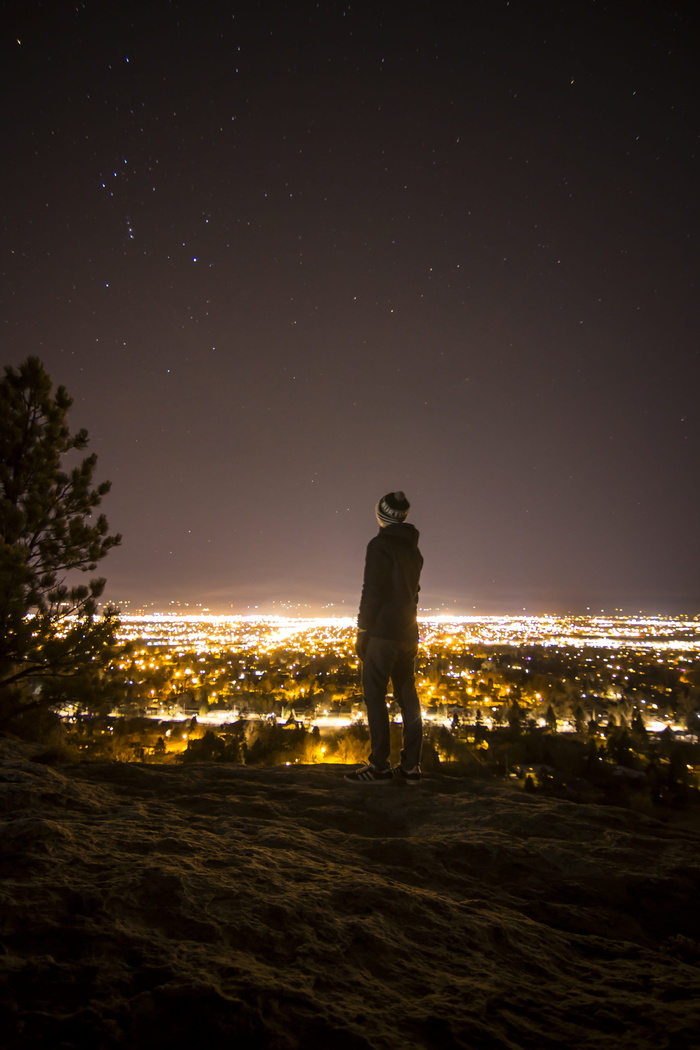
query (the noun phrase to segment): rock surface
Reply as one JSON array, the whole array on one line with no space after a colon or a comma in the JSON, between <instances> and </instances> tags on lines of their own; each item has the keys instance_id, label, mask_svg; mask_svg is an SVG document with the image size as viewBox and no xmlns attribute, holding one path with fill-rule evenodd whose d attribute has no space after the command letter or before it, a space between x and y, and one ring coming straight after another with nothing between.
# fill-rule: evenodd
<instances>
[{"instance_id":1,"label":"rock surface","mask_svg":"<svg viewBox=\"0 0 700 1050\"><path fill-rule=\"evenodd\" d=\"M253 767L207 764L179 767L118 763L50 767L31 760L27 750L5 742L0 750L0 892L1 1042L4 1047L111 1048L249 1047L270 1050L380 1050L480 1048L679 1050L700 1045L700 833L690 825L668 824L629 810L564 802L521 792L505 783L433 774L418 788L399 784L356 786L342 781L343 766Z\"/></svg>"}]
</instances>

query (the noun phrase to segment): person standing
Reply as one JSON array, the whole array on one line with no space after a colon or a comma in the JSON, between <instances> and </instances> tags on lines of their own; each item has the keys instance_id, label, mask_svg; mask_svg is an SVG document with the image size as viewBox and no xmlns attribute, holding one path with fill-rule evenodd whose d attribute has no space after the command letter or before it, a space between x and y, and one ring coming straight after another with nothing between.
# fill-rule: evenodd
<instances>
[{"instance_id":1,"label":"person standing","mask_svg":"<svg viewBox=\"0 0 700 1050\"><path fill-rule=\"evenodd\" d=\"M403 492L398 491L382 496L376 507L376 516L380 526L379 533L371 539L367 547L362 591L358 619L356 651L362 663L362 685L371 738L371 751L367 764L345 775L345 779L354 783L391 783L394 773L408 784L418 784L421 779L422 716L415 685L415 662L418 642L417 605L423 558L418 547L419 531L406 520L410 505ZM400 763L393 772L390 763L390 724L386 701L387 689L391 679L394 697L403 714L403 744Z\"/></svg>"}]
</instances>

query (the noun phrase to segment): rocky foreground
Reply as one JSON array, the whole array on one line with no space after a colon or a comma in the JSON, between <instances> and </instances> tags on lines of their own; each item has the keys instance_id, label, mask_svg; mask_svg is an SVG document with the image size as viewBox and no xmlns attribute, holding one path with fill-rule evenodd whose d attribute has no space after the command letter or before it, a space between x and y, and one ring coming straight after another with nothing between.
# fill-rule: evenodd
<instances>
[{"instance_id":1,"label":"rocky foreground","mask_svg":"<svg viewBox=\"0 0 700 1050\"><path fill-rule=\"evenodd\" d=\"M681 1050L700 1046L700 834L689 821L669 823L625 809L571 803L528 794L503 782L434 774L417 789L403 784L356 786L344 783L341 766L266 767L202 764L173 767L120 763L50 766L33 760L27 748L5 741L0 748L0 1044L5 1048L131 1048L238 1047L271 1050L380 1050L482 1048Z\"/></svg>"}]
</instances>

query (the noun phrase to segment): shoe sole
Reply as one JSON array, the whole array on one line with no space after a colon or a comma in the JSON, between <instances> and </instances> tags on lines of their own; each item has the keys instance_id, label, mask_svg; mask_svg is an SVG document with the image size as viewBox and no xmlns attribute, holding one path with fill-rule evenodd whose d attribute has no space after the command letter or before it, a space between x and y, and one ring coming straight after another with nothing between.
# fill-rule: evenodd
<instances>
[{"instance_id":1,"label":"shoe sole","mask_svg":"<svg viewBox=\"0 0 700 1050\"><path fill-rule=\"evenodd\" d=\"M414 777L406 776L402 771L400 767L395 767L394 774L397 780L408 785L413 785L411 786L419 785L422 781L422 776Z\"/></svg>"},{"instance_id":2,"label":"shoe sole","mask_svg":"<svg viewBox=\"0 0 700 1050\"><path fill-rule=\"evenodd\" d=\"M387 784L394 783L394 780L352 780L348 777L342 777L346 784Z\"/></svg>"},{"instance_id":3,"label":"shoe sole","mask_svg":"<svg viewBox=\"0 0 700 1050\"><path fill-rule=\"evenodd\" d=\"M344 776L343 778L346 782L354 784L360 784L364 785L369 784L373 785L393 783L393 777L383 778L354 778L350 776Z\"/></svg>"}]
</instances>

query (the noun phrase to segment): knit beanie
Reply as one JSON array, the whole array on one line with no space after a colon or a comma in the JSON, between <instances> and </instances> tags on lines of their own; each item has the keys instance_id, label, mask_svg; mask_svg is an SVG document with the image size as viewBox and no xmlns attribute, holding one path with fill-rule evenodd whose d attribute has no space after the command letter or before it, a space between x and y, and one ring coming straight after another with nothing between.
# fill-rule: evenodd
<instances>
[{"instance_id":1,"label":"knit beanie","mask_svg":"<svg viewBox=\"0 0 700 1050\"><path fill-rule=\"evenodd\" d=\"M389 493L381 498L376 507L376 515L380 526L384 526L403 522L407 516L410 506L408 501L402 491Z\"/></svg>"}]
</instances>

